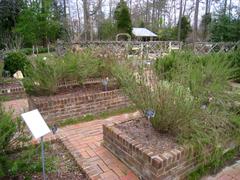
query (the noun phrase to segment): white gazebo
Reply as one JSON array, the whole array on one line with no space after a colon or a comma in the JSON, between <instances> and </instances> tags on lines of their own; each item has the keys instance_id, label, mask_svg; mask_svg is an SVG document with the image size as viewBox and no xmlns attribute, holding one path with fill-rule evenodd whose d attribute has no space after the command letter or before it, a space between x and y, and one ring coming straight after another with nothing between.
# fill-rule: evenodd
<instances>
[{"instance_id":1,"label":"white gazebo","mask_svg":"<svg viewBox=\"0 0 240 180\"><path fill-rule=\"evenodd\" d=\"M132 31L133 36L138 40L145 40L143 41L149 40L153 40L153 38L157 38L158 36L156 34L145 28L133 28Z\"/></svg>"}]
</instances>

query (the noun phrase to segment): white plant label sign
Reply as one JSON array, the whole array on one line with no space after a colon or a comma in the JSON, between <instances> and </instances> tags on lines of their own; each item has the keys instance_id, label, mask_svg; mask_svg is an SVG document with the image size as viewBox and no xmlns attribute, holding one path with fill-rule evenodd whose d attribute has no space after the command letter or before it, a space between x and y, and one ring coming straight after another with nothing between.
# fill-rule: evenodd
<instances>
[{"instance_id":1,"label":"white plant label sign","mask_svg":"<svg viewBox=\"0 0 240 180\"><path fill-rule=\"evenodd\" d=\"M36 110L34 110L21 114L21 118L24 120L28 127L35 139L37 139L51 132L49 128L43 118L37 108Z\"/></svg>"}]
</instances>

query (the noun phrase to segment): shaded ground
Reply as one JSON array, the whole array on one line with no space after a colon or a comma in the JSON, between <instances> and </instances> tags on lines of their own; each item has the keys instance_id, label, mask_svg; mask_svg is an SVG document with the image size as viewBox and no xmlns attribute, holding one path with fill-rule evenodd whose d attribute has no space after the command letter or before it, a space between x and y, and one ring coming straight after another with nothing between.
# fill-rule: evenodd
<instances>
[{"instance_id":1,"label":"shaded ground","mask_svg":"<svg viewBox=\"0 0 240 180\"><path fill-rule=\"evenodd\" d=\"M53 156L57 157L58 161L56 165L56 172L49 173L47 174L47 178L50 180L57 180L55 179L62 180L84 180L86 179L84 173L83 173L74 159L64 146L62 143L56 142L58 143L55 143L51 144L49 149L46 153L46 156ZM32 175L31 179L36 180L42 180L43 178L41 172L40 174L36 174Z\"/></svg>"},{"instance_id":2,"label":"shaded ground","mask_svg":"<svg viewBox=\"0 0 240 180\"><path fill-rule=\"evenodd\" d=\"M86 180L86 178L84 174L74 159L61 142L55 142L50 144L49 144L48 148L44 148L46 149L45 156L48 157L54 157L54 161L56 159L54 163L55 166L53 172L47 173L47 179L50 180ZM7 177L1 179L3 180L22 180L27 179L38 180L42 180L43 178L42 173L33 173L35 174L20 175L16 177Z\"/></svg>"}]
</instances>

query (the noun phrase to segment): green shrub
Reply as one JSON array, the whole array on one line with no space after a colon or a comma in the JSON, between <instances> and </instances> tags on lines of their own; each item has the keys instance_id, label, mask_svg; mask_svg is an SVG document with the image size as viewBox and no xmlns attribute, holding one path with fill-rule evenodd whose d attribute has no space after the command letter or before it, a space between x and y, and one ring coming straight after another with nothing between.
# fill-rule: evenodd
<instances>
[{"instance_id":1,"label":"green shrub","mask_svg":"<svg viewBox=\"0 0 240 180\"><path fill-rule=\"evenodd\" d=\"M106 63L104 60L96 58L89 52L78 54L67 53L64 57L48 57L47 60L40 59L36 59L33 65L26 69L26 76L23 81L25 89L26 89L27 93L37 95L50 95L56 93L57 89L57 84L62 82L72 80L70 81L76 80L81 85L86 79L91 78L100 78L107 77L111 76L110 63Z\"/></svg>"},{"instance_id":2,"label":"green shrub","mask_svg":"<svg viewBox=\"0 0 240 180\"><path fill-rule=\"evenodd\" d=\"M26 55L31 55L33 50L31 49L33 48L22 48L24 49L20 49L20 52L24 53ZM42 47L38 48L38 53L47 53L48 52L48 48L47 48ZM49 49L50 52L54 52L55 50L55 48L51 47Z\"/></svg>"},{"instance_id":3,"label":"green shrub","mask_svg":"<svg viewBox=\"0 0 240 180\"><path fill-rule=\"evenodd\" d=\"M238 82L240 82L240 48L238 48L238 49L227 54L227 61L230 62L231 67L233 67L234 68L233 77L232 76L233 80L234 80Z\"/></svg>"},{"instance_id":4,"label":"green shrub","mask_svg":"<svg viewBox=\"0 0 240 180\"><path fill-rule=\"evenodd\" d=\"M20 52L12 52L8 53L4 59L4 70L10 71L11 75L13 75L16 71L20 70L24 75L24 71L25 69L30 63L27 58L26 55Z\"/></svg>"},{"instance_id":5,"label":"green shrub","mask_svg":"<svg viewBox=\"0 0 240 180\"><path fill-rule=\"evenodd\" d=\"M167 55L162 58L158 58L155 63L155 68L156 72L160 79L171 80L172 78L172 73L171 75L172 70L176 67L179 62L179 61L183 61L183 60L187 62L190 61L196 61L196 57L190 52L174 52L174 51Z\"/></svg>"},{"instance_id":6,"label":"green shrub","mask_svg":"<svg viewBox=\"0 0 240 180\"><path fill-rule=\"evenodd\" d=\"M181 53L177 54L172 54L160 60L167 60L171 63L165 65L166 69L162 69L159 61L155 68L159 78L150 86L144 80L145 73L143 69L139 69L140 78L135 75L128 67L116 65L113 69L113 74L119 81L125 93L144 114L147 109L154 109L155 115L151 120L153 127L160 132L174 135L178 143L184 146L192 147L195 153L200 155L196 158L204 164L221 159L224 153L225 145L230 141L234 141L238 147L240 138L239 127L239 117L236 121L236 116L235 112L230 111L229 105L235 101L237 97L234 93L229 93L229 88L228 81L231 76L232 69L221 56L221 54L212 54L204 56L197 56L187 53ZM207 150L211 150L209 155L205 155Z\"/></svg>"},{"instance_id":7,"label":"green shrub","mask_svg":"<svg viewBox=\"0 0 240 180\"><path fill-rule=\"evenodd\" d=\"M31 137L25 134L25 126L21 120L17 119L13 120L10 114L6 113L0 105L0 178L6 176L14 176L20 174L36 172L41 172L42 169L40 155L40 147L37 147L37 152L35 147L30 144ZM53 159L52 157L48 158L47 156L46 161L46 170L49 171L55 167L53 163L51 163Z\"/></svg>"},{"instance_id":8,"label":"green shrub","mask_svg":"<svg viewBox=\"0 0 240 180\"><path fill-rule=\"evenodd\" d=\"M20 49L20 53L21 52L26 55L31 55L33 50L31 49L33 48L22 48L24 49Z\"/></svg>"},{"instance_id":9,"label":"green shrub","mask_svg":"<svg viewBox=\"0 0 240 180\"><path fill-rule=\"evenodd\" d=\"M4 63L0 62L0 83L2 81L3 77L3 73Z\"/></svg>"},{"instance_id":10,"label":"green shrub","mask_svg":"<svg viewBox=\"0 0 240 180\"><path fill-rule=\"evenodd\" d=\"M58 80L58 75L55 69L55 66L51 64L46 63L46 61L42 60L37 60L33 65L28 67L26 70L26 76L23 80L23 83L27 93L37 95L48 95L56 93Z\"/></svg>"},{"instance_id":11,"label":"green shrub","mask_svg":"<svg viewBox=\"0 0 240 180\"><path fill-rule=\"evenodd\" d=\"M226 92L230 89L229 85L228 80L232 78L232 75L234 71L229 62L226 55L220 53L216 53L205 55L196 56L192 53L186 52L181 52L179 53L173 53L161 59L157 60L155 65L155 69L156 73L160 79L166 80L178 83L190 89L191 93L194 97L198 98L201 103L207 103L209 98L214 98L214 102L218 104L225 105L234 98L237 96L230 97Z\"/></svg>"}]
</instances>

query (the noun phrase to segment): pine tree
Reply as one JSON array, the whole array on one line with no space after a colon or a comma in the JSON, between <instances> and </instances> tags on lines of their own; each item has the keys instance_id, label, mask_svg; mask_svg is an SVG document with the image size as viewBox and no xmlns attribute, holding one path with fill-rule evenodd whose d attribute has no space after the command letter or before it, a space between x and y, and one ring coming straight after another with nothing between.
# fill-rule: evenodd
<instances>
[{"instance_id":1,"label":"pine tree","mask_svg":"<svg viewBox=\"0 0 240 180\"><path fill-rule=\"evenodd\" d=\"M180 39L181 41L185 41L189 32L193 31L192 30L189 19L185 16L184 15L181 19L181 24Z\"/></svg>"},{"instance_id":2,"label":"pine tree","mask_svg":"<svg viewBox=\"0 0 240 180\"><path fill-rule=\"evenodd\" d=\"M127 33L131 35L132 31L132 25L131 18L130 14L129 9L125 1L124 0L120 0L120 1L117 6L114 14L114 18L116 21L117 29L119 33Z\"/></svg>"}]
</instances>

